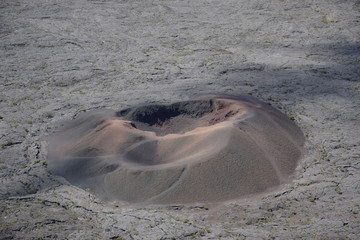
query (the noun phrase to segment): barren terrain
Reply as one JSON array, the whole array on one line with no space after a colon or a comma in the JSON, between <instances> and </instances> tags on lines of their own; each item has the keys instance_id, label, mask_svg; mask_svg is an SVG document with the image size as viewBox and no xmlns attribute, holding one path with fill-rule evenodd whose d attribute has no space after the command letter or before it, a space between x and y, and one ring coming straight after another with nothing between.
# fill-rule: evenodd
<instances>
[{"instance_id":1,"label":"barren terrain","mask_svg":"<svg viewBox=\"0 0 360 240\"><path fill-rule=\"evenodd\" d=\"M356 0L320 0L316 1L264 0L190 0L1 0L0 6L0 239L291 239L359 239L360 170L360 105L360 2ZM64 178L50 174L47 167L47 136L57 130L63 121L74 118L84 111L109 108L117 111L137 104L166 103L187 100L204 94L251 95L277 108L298 124L306 136L306 156L297 169L298 175L292 183L264 197L236 200L220 204L203 204L144 206L129 206L120 201L105 202L87 191L69 184Z\"/></svg>"}]
</instances>

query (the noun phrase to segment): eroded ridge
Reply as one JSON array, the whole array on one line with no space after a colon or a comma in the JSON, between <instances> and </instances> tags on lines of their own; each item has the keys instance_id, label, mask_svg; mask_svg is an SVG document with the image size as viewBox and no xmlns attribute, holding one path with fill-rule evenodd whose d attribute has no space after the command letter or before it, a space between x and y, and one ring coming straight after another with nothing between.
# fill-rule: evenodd
<instances>
[{"instance_id":1,"label":"eroded ridge","mask_svg":"<svg viewBox=\"0 0 360 240\"><path fill-rule=\"evenodd\" d=\"M252 97L246 96L235 97L225 96L207 96L196 100L179 102L167 105L159 104L145 105L114 112L100 112L84 115L69 124L61 131L49 138L48 156L50 169L53 173L64 177L74 184L91 189L99 195L109 199L117 199L135 203L153 203L157 204L203 202L216 202L239 198L266 191L289 181L303 153L304 138L300 129L282 113L268 105Z\"/></svg>"}]
</instances>

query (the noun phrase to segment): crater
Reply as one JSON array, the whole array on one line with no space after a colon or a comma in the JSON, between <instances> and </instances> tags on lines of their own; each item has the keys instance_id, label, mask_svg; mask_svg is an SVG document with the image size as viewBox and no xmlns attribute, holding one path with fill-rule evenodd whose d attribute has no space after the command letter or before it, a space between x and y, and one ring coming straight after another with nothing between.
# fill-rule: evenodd
<instances>
[{"instance_id":1,"label":"crater","mask_svg":"<svg viewBox=\"0 0 360 240\"><path fill-rule=\"evenodd\" d=\"M265 193L273 188L290 181L297 165L303 154L304 137L300 129L282 113L267 104L248 96L232 96L210 95L198 99L167 104L154 104L138 106L118 111L107 111L88 113L66 124L65 128L49 137L48 142L48 167L51 172L64 177L70 182L81 187L89 188L98 195L107 199L115 199L133 203L166 204L204 202L217 202L246 197L253 194Z\"/></svg>"}]
</instances>

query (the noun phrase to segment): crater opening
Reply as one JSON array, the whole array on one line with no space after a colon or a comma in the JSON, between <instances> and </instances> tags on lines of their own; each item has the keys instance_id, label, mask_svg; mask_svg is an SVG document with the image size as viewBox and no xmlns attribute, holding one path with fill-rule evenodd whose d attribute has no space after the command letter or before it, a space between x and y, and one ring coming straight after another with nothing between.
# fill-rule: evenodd
<instances>
[{"instance_id":1,"label":"crater opening","mask_svg":"<svg viewBox=\"0 0 360 240\"><path fill-rule=\"evenodd\" d=\"M117 199L135 203L154 203L158 204L204 202L218 202L247 196L252 194L265 192L290 180L303 153L304 138L300 129L282 113L267 104L248 96L206 96L199 99L168 104L158 104L144 105L113 112L105 112L87 114L71 122L61 131L49 137L48 158L50 171L67 179L74 184L91 189L99 195L109 199Z\"/></svg>"},{"instance_id":2,"label":"crater opening","mask_svg":"<svg viewBox=\"0 0 360 240\"><path fill-rule=\"evenodd\" d=\"M132 122L132 125L136 128L146 131L150 131L155 132L159 137L167 134L184 133L199 127L203 127L215 124L221 120L215 116L219 115L219 111L225 112L223 120L231 116L233 110L229 109L230 103L226 105L222 102L217 101L213 99L208 100L201 100L185 101L167 105L160 105L158 104L142 106L132 109L127 109L117 112L116 115Z\"/></svg>"}]
</instances>

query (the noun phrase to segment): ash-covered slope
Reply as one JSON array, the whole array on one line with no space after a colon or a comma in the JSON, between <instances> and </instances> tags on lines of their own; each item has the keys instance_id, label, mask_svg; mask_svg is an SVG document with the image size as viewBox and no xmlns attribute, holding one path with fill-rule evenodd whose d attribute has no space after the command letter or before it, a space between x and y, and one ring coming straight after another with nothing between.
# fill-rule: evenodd
<instances>
[{"instance_id":1,"label":"ash-covered slope","mask_svg":"<svg viewBox=\"0 0 360 240\"><path fill-rule=\"evenodd\" d=\"M66 128L49 138L49 168L54 173L63 176L76 185L91 189L105 198L124 200L129 202L166 203L216 202L248 196L250 194L261 193L288 181L303 153L304 138L301 130L282 113L252 97L207 96L197 100L179 102L168 105L147 105L127 109L114 113L106 112L84 115L77 120L68 124Z\"/></svg>"}]
</instances>

